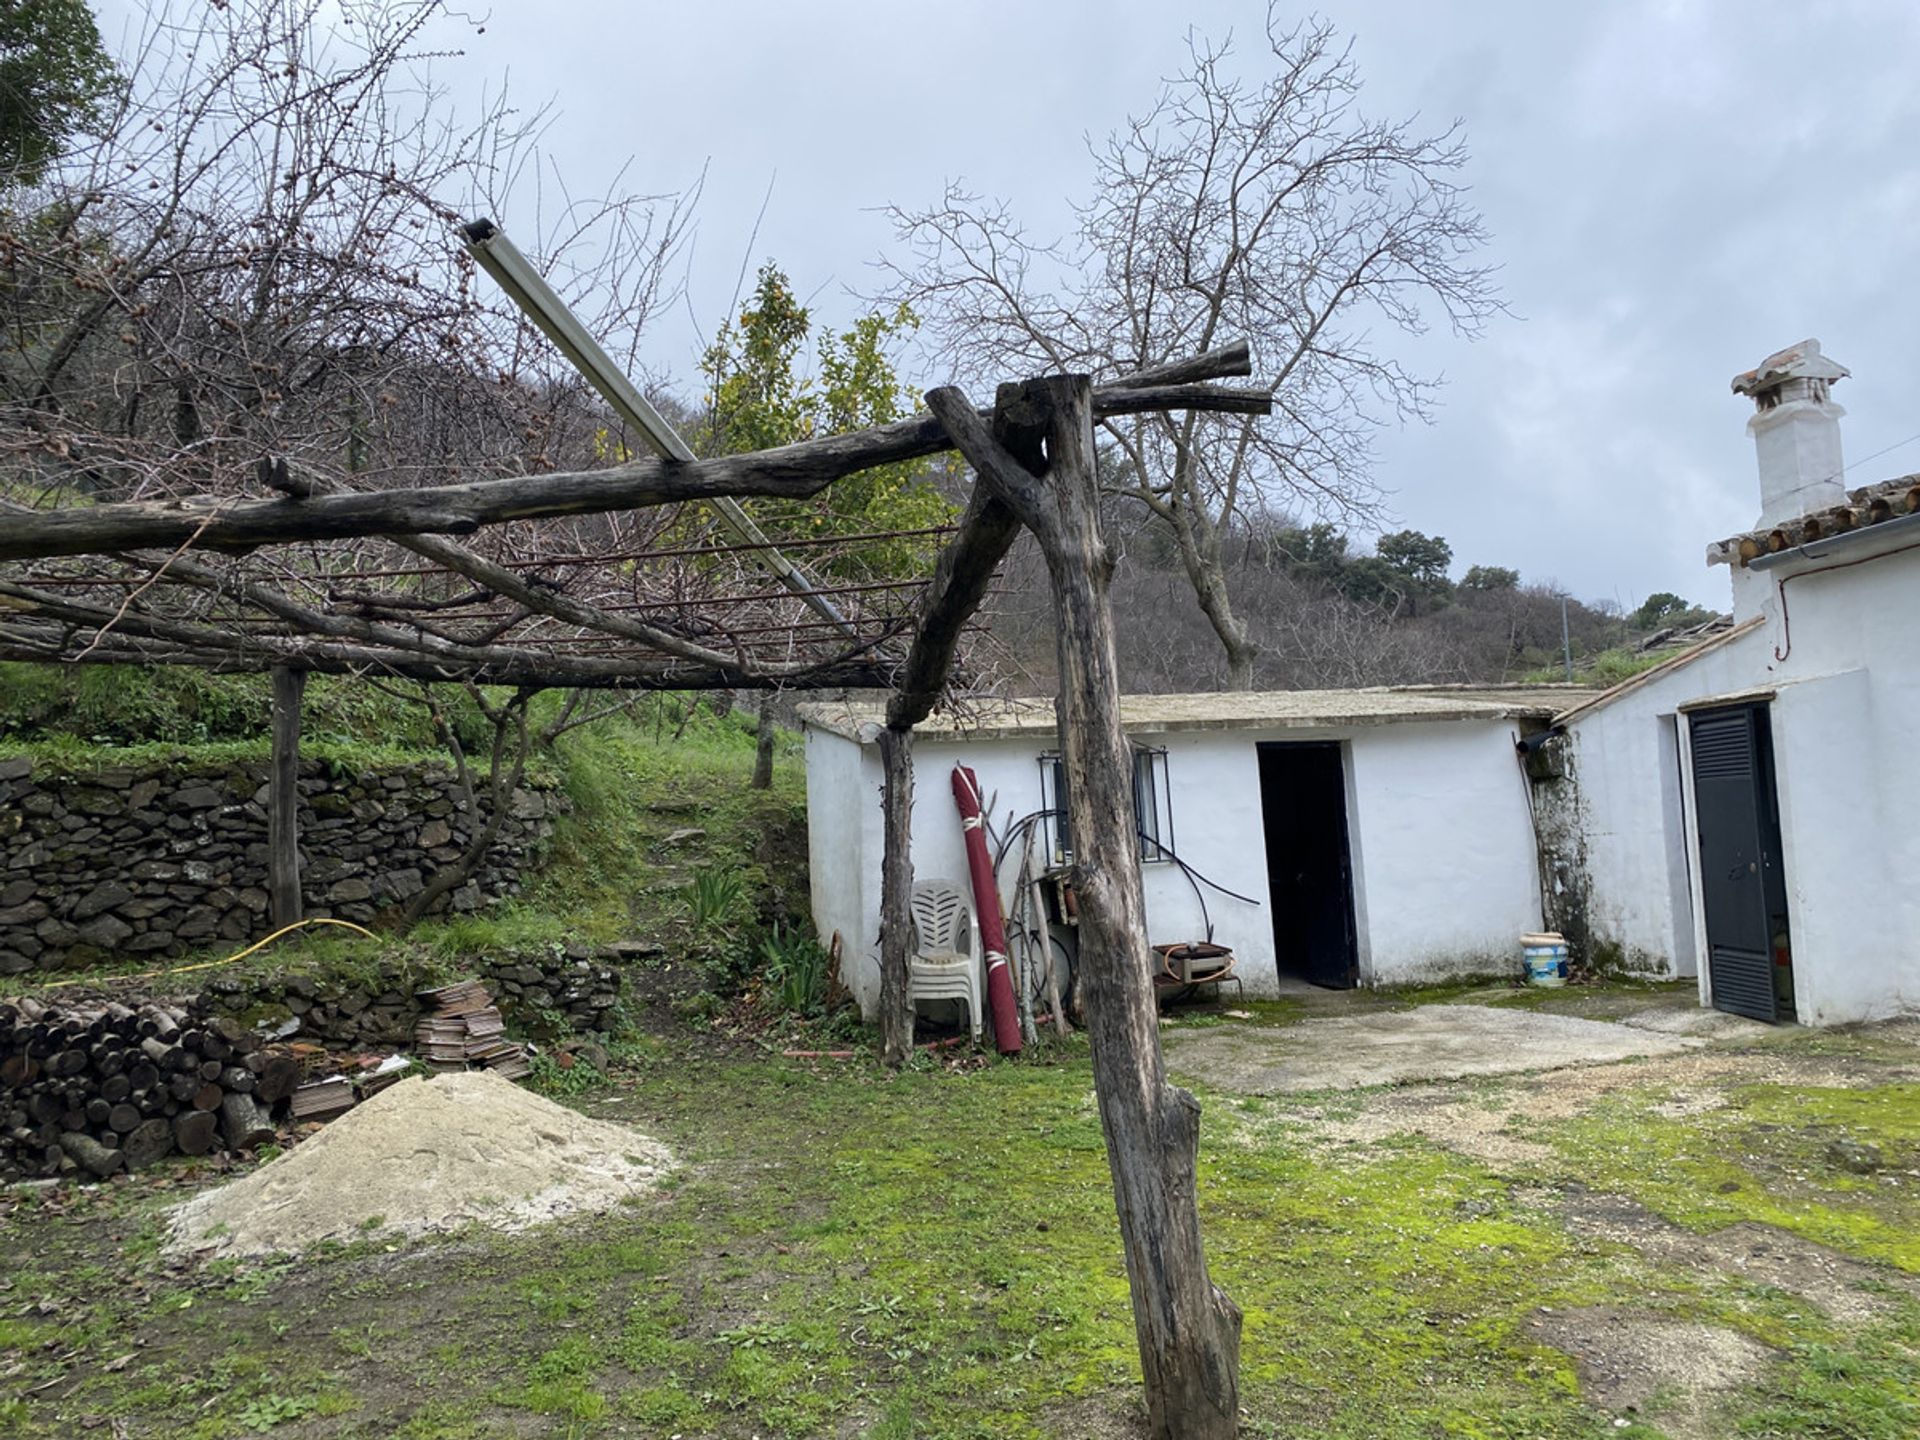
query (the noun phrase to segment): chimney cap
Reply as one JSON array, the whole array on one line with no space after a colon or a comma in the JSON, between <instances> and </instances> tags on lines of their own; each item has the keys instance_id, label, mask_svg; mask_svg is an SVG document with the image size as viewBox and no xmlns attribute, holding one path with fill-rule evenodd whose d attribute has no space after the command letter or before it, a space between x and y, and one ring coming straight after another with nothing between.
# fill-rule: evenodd
<instances>
[{"instance_id":1,"label":"chimney cap","mask_svg":"<svg viewBox=\"0 0 1920 1440\"><path fill-rule=\"evenodd\" d=\"M1809 338L1769 356L1753 369L1735 376L1730 384L1734 393L1756 398L1789 380L1797 378L1831 382L1851 375L1848 369L1823 355L1817 339Z\"/></svg>"}]
</instances>

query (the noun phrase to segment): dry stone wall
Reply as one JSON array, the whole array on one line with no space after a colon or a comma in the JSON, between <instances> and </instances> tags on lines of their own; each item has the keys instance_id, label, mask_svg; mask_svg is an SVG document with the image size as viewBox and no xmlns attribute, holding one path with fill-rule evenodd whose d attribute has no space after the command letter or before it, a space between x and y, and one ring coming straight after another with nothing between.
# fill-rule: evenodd
<instances>
[{"instance_id":1,"label":"dry stone wall","mask_svg":"<svg viewBox=\"0 0 1920 1440\"><path fill-rule=\"evenodd\" d=\"M266 762L108 768L73 774L45 758L0 758L0 975L72 968L125 957L164 958L246 941L268 933ZM303 763L299 782L302 887L307 914L364 922L419 893L440 866L456 861L472 836L464 793L448 767L427 763L370 773L345 773L313 761ZM434 907L471 912L519 889L521 878L543 858L563 796L533 788L513 792L508 821L476 877Z\"/></svg>"},{"instance_id":2,"label":"dry stone wall","mask_svg":"<svg viewBox=\"0 0 1920 1440\"><path fill-rule=\"evenodd\" d=\"M232 1017L247 1027L273 1027L290 1018L300 1021L295 1038L357 1049L404 1050L413 1046L415 1026L430 1007L418 996L422 984L440 982L441 974L428 979L400 962L386 961L367 971L270 967L236 974L215 973L196 1002L198 1011ZM611 951L573 944L470 957L443 967L444 975L481 979L516 1033L545 1042L573 1035L611 1032L619 1028L627 967L658 956L658 947L629 942Z\"/></svg>"}]
</instances>

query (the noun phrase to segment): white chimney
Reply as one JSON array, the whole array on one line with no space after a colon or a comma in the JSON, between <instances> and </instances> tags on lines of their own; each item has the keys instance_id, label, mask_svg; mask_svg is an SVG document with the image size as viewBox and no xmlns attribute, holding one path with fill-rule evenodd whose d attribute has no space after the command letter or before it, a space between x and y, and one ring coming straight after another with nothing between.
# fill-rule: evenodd
<instances>
[{"instance_id":1,"label":"white chimney","mask_svg":"<svg viewBox=\"0 0 1920 1440\"><path fill-rule=\"evenodd\" d=\"M1763 509L1756 526L1766 529L1845 501L1839 420L1846 412L1830 400L1830 385L1851 372L1822 355L1818 340L1809 339L1769 357L1757 367L1732 379L1733 392L1752 397L1757 408L1747 427L1756 444Z\"/></svg>"}]
</instances>

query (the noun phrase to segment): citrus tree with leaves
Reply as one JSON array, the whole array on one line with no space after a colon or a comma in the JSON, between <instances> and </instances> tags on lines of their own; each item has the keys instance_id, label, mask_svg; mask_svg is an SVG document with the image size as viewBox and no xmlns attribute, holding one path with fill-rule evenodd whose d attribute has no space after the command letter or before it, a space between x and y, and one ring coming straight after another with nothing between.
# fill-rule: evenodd
<instances>
[{"instance_id":1,"label":"citrus tree with leaves","mask_svg":"<svg viewBox=\"0 0 1920 1440\"><path fill-rule=\"evenodd\" d=\"M912 392L901 384L889 349L913 333L919 322L907 305L862 315L845 331L823 333L813 345L811 371L805 366L814 324L784 272L771 261L760 269L752 295L735 319L724 326L702 359L706 412L695 439L695 449L707 455L748 452L888 423L909 417L916 407ZM951 520L956 508L935 483L935 470L926 460L914 460L871 469L844 478L810 501L754 500L746 504L752 515L778 537L833 537L928 529ZM857 544L820 563L819 570L840 579L895 578L926 573L933 561L937 536L912 535Z\"/></svg>"}]
</instances>

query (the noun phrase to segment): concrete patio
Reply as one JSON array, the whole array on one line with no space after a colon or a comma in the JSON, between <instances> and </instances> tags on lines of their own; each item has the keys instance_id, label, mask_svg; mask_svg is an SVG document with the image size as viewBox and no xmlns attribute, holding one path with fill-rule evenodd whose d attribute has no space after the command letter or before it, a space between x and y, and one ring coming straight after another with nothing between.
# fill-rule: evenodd
<instances>
[{"instance_id":1,"label":"concrete patio","mask_svg":"<svg viewBox=\"0 0 1920 1440\"><path fill-rule=\"evenodd\" d=\"M1548 1070L1664 1056L1703 1046L1713 1037L1765 1035L1769 1027L1665 999L1612 1019L1594 1019L1515 1006L1438 1004L1318 1016L1285 1027L1240 1020L1229 1010L1227 1023L1198 1028L1168 1027L1163 1036L1170 1066L1176 1073L1222 1089L1262 1095L1400 1084Z\"/></svg>"}]
</instances>

